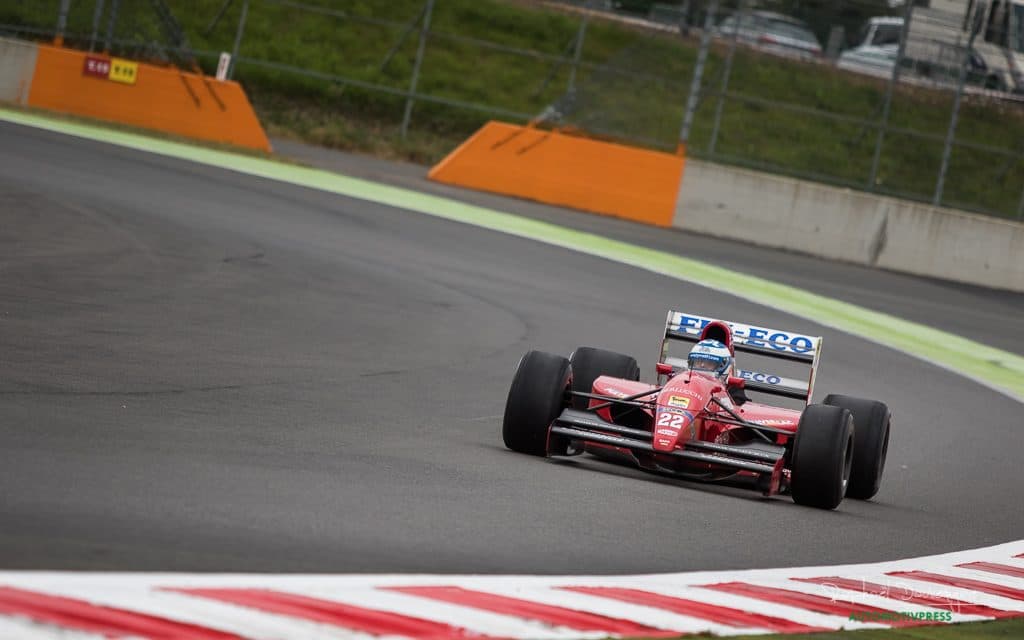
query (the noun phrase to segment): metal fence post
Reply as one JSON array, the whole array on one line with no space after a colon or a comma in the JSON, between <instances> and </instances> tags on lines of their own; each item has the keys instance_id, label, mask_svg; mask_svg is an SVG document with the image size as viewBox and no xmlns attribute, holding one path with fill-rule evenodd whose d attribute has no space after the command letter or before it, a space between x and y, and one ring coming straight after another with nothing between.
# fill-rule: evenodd
<instances>
[{"instance_id":1,"label":"metal fence post","mask_svg":"<svg viewBox=\"0 0 1024 640\"><path fill-rule=\"evenodd\" d=\"M873 158L867 187L869 191L874 189L877 179L880 162L881 151L890 116L894 88L899 81L902 62L905 53L913 11L914 2L907 0L905 7L903 24L893 71L888 83L884 100L882 116L878 128Z\"/></svg>"},{"instance_id":2,"label":"metal fence post","mask_svg":"<svg viewBox=\"0 0 1024 640\"><path fill-rule=\"evenodd\" d=\"M688 142L693 120L699 97L703 73L711 38L711 33L714 23L714 18L718 8L719 0L710 0L705 19L704 28L702 35L686 107L680 132L677 153L685 153Z\"/></svg>"},{"instance_id":3,"label":"metal fence post","mask_svg":"<svg viewBox=\"0 0 1024 640\"><path fill-rule=\"evenodd\" d=\"M61 0L59 8L57 27L54 39L54 45L59 47L63 45L65 32L67 24L67 19L70 7L70 0Z\"/></svg>"},{"instance_id":4,"label":"metal fence post","mask_svg":"<svg viewBox=\"0 0 1024 640\"><path fill-rule=\"evenodd\" d=\"M945 182L957 125L961 101L966 81L969 61L974 42L980 27L980 21L976 19L972 26L970 36L967 43L961 63L957 88L954 99L950 123L944 145L942 159L933 200L933 206L941 206ZM980 17L980 13L975 15Z\"/></svg>"},{"instance_id":5,"label":"metal fence post","mask_svg":"<svg viewBox=\"0 0 1024 640\"><path fill-rule=\"evenodd\" d=\"M233 2L233 0L224 0L213 18L203 32L203 36L209 35L212 30L213 30L223 17L224 14Z\"/></svg>"},{"instance_id":6,"label":"metal fence post","mask_svg":"<svg viewBox=\"0 0 1024 640\"><path fill-rule=\"evenodd\" d=\"M416 55L409 90L409 94L406 101L400 135L401 139L405 140L411 118L412 110L414 102L414 95L417 89L419 75L427 39L435 0L426 0L426 8L421 27Z\"/></svg>"},{"instance_id":7,"label":"metal fence post","mask_svg":"<svg viewBox=\"0 0 1024 640\"><path fill-rule=\"evenodd\" d=\"M589 13L584 12L577 33L574 44L573 58L568 81L568 91L570 95L575 94L575 86L577 70L581 57L582 49L589 18Z\"/></svg>"},{"instance_id":8,"label":"metal fence post","mask_svg":"<svg viewBox=\"0 0 1024 640\"><path fill-rule=\"evenodd\" d=\"M417 26L423 18L426 10L426 4L416 16L405 28L391 48L386 54L379 68L383 72L395 55L401 50L409 36L415 30Z\"/></svg>"},{"instance_id":9,"label":"metal fence post","mask_svg":"<svg viewBox=\"0 0 1024 640\"><path fill-rule=\"evenodd\" d=\"M232 50L230 65L227 72L226 77L230 81L233 77L233 73L237 63L237 58L244 32L249 8L249 0L244 0L243 2Z\"/></svg>"},{"instance_id":10,"label":"metal fence post","mask_svg":"<svg viewBox=\"0 0 1024 640\"><path fill-rule=\"evenodd\" d=\"M95 3L92 24L92 28L90 37L89 52L93 52L95 48L95 44L97 39L104 6L104 0L96 0Z\"/></svg>"},{"instance_id":11,"label":"metal fence post","mask_svg":"<svg viewBox=\"0 0 1024 640\"><path fill-rule=\"evenodd\" d=\"M746 17L746 10L747 0L739 0L736 12L736 20L734 31L730 39L730 44L724 69L720 91L717 100L713 126L708 152L710 154L714 154L719 133L722 113L730 79L733 62L738 43L739 31Z\"/></svg>"},{"instance_id":12,"label":"metal fence post","mask_svg":"<svg viewBox=\"0 0 1024 640\"><path fill-rule=\"evenodd\" d=\"M119 12L120 0L112 0L109 13L104 48L105 52L109 53L111 49L115 26L117 18Z\"/></svg>"}]
</instances>

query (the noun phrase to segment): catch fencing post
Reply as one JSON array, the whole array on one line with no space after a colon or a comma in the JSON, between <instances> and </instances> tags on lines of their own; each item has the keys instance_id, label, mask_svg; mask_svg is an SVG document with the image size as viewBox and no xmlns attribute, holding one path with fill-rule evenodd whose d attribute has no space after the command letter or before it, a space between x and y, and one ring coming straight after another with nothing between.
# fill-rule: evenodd
<instances>
[{"instance_id":1,"label":"catch fencing post","mask_svg":"<svg viewBox=\"0 0 1024 640\"><path fill-rule=\"evenodd\" d=\"M426 11L426 5L424 5L414 20L409 23L391 48L386 54L379 68L380 71L384 71L392 59L400 50L404 45L408 37L423 18Z\"/></svg>"},{"instance_id":2,"label":"catch fencing post","mask_svg":"<svg viewBox=\"0 0 1024 640\"><path fill-rule=\"evenodd\" d=\"M580 62L582 49L588 22L589 16L587 9L589 2L585 5L581 22L575 39L572 63L568 83L568 91L570 95L575 94L575 85L577 69Z\"/></svg>"},{"instance_id":3,"label":"catch fencing post","mask_svg":"<svg viewBox=\"0 0 1024 640\"><path fill-rule=\"evenodd\" d=\"M711 0L708 7L694 71L687 103L680 132L677 153L685 153L699 96L703 73L711 38L711 33L714 23L714 18L718 8L719 0Z\"/></svg>"},{"instance_id":4,"label":"catch fencing post","mask_svg":"<svg viewBox=\"0 0 1024 640\"><path fill-rule=\"evenodd\" d=\"M249 0L244 0L243 2L232 50L231 57L226 77L229 80L233 79L233 73L237 63L237 59L246 24L249 6Z\"/></svg>"},{"instance_id":5,"label":"catch fencing post","mask_svg":"<svg viewBox=\"0 0 1024 640\"><path fill-rule=\"evenodd\" d=\"M90 53L94 52L95 44L97 39L104 6L104 0L96 0L95 2L90 39L89 51Z\"/></svg>"},{"instance_id":6,"label":"catch fencing post","mask_svg":"<svg viewBox=\"0 0 1024 640\"><path fill-rule=\"evenodd\" d=\"M884 137L889 121L894 88L898 82L903 58L905 54L914 5L913 1L907 0L905 4L904 20L893 71L888 83L884 100L882 117L878 127L873 158L867 187L869 191L874 189L876 183Z\"/></svg>"},{"instance_id":7,"label":"catch fencing post","mask_svg":"<svg viewBox=\"0 0 1024 640\"><path fill-rule=\"evenodd\" d=\"M735 14L737 20L734 31L730 40L730 45L723 73L721 86L717 101L711 138L708 153L714 154L717 142L724 103L729 83L735 53L738 43L739 31L746 17L746 10L747 0L740 0Z\"/></svg>"},{"instance_id":8,"label":"catch fencing post","mask_svg":"<svg viewBox=\"0 0 1024 640\"><path fill-rule=\"evenodd\" d=\"M120 0L112 0L109 13L104 48L105 53L109 53L111 49L115 26L117 18L119 12Z\"/></svg>"},{"instance_id":9,"label":"catch fencing post","mask_svg":"<svg viewBox=\"0 0 1024 640\"><path fill-rule=\"evenodd\" d=\"M427 39L435 0L426 0L426 8L421 26L416 56L409 88L409 94L406 101L400 135L402 140L406 139L409 123L410 123L415 94L417 89L419 75Z\"/></svg>"},{"instance_id":10,"label":"catch fencing post","mask_svg":"<svg viewBox=\"0 0 1024 640\"><path fill-rule=\"evenodd\" d=\"M63 46L65 29L66 31L67 21L70 5L70 0L61 0L59 8L57 28L54 39L54 45L59 47Z\"/></svg>"},{"instance_id":11,"label":"catch fencing post","mask_svg":"<svg viewBox=\"0 0 1024 640\"><path fill-rule=\"evenodd\" d=\"M981 24L981 13L977 12L975 17L961 63L957 88L955 95L950 122L944 146L941 164L933 200L933 206L941 206L945 182L957 125L961 100L966 82L968 65L974 41L980 29Z\"/></svg>"}]
</instances>

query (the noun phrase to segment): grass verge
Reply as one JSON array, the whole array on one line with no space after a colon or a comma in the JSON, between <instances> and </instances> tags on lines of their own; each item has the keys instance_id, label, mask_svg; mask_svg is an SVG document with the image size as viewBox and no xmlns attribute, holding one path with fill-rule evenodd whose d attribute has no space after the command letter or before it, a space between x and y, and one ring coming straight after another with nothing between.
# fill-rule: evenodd
<instances>
[{"instance_id":1,"label":"grass verge","mask_svg":"<svg viewBox=\"0 0 1024 640\"><path fill-rule=\"evenodd\" d=\"M696 56L696 39L594 19L588 27L569 101L570 67L550 59L567 53L579 27L579 17L529 0L437 0L417 88L421 94L498 108L527 116L558 102L567 111L567 121L586 130L674 148ZM414 24L424 0L303 0L315 10L273 0L251 0L236 72L270 133L323 145L430 164L439 159L495 114L422 101L415 104L407 137L399 132L407 102L402 97L273 68L268 62L402 90L409 88L419 34ZM709 152L725 50L716 45L710 55L689 149L692 155L911 198L931 200L952 104L952 93L903 86L895 95L890 124L905 131L886 135L876 183L868 185L876 132L871 126L783 108L772 101L874 122L880 115L886 82L819 65L795 62L741 49L730 80L730 91L762 101L725 100L715 154ZM953 149L944 204L1015 217L1024 184L1024 109L996 101L969 97L960 116L957 141L1009 150L1004 154L960 145ZM231 51L242 2L232 3L219 23L211 23L224 0L167 0L196 51ZM0 7L0 23L53 28L57 0ZM147 3L124 3L117 31L126 38L157 38L160 30ZM72 3L69 32L84 35L91 30L92 2ZM533 56L514 55L507 47L531 50ZM207 56L201 62L212 72L216 59ZM71 43L85 44L81 35Z\"/></svg>"},{"instance_id":2,"label":"grass verge","mask_svg":"<svg viewBox=\"0 0 1024 640\"><path fill-rule=\"evenodd\" d=\"M1024 618L931 626L924 626L894 629L823 632L816 633L743 636L733 636L734 640L822 640L997 640L1018 640L1024 637Z\"/></svg>"}]
</instances>

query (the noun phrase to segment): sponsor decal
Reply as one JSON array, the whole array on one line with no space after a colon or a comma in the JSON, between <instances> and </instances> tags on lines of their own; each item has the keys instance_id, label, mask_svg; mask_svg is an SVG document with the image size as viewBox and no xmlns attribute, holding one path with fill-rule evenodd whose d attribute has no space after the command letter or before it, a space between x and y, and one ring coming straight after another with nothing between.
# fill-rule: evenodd
<instances>
[{"instance_id":1,"label":"sponsor decal","mask_svg":"<svg viewBox=\"0 0 1024 640\"><path fill-rule=\"evenodd\" d=\"M622 398L623 397L627 397L629 394L621 390L614 388L605 388L604 391L605 394Z\"/></svg>"},{"instance_id":2,"label":"sponsor decal","mask_svg":"<svg viewBox=\"0 0 1024 640\"><path fill-rule=\"evenodd\" d=\"M767 419L759 419L751 420L750 422L757 424L768 426L787 426L793 424L794 420L788 419L779 419L769 418Z\"/></svg>"},{"instance_id":3,"label":"sponsor decal","mask_svg":"<svg viewBox=\"0 0 1024 640\"><path fill-rule=\"evenodd\" d=\"M851 621L866 622L890 622L913 621L952 622L952 611L936 611L932 612L914 611L852 611L848 618Z\"/></svg>"},{"instance_id":4,"label":"sponsor decal","mask_svg":"<svg viewBox=\"0 0 1024 640\"><path fill-rule=\"evenodd\" d=\"M86 56L83 66L83 75L90 76L107 79L110 73L111 65L110 60L102 57L94 56Z\"/></svg>"},{"instance_id":5,"label":"sponsor decal","mask_svg":"<svg viewBox=\"0 0 1024 640\"><path fill-rule=\"evenodd\" d=\"M738 373L740 378L747 380L774 385L779 385L781 382L781 377L773 375L761 373L753 371L740 370Z\"/></svg>"},{"instance_id":6,"label":"sponsor decal","mask_svg":"<svg viewBox=\"0 0 1024 640\"><path fill-rule=\"evenodd\" d=\"M679 389L673 389L672 393L676 394L680 394L696 398L698 395L697 393L689 389L684 387Z\"/></svg>"},{"instance_id":7,"label":"sponsor decal","mask_svg":"<svg viewBox=\"0 0 1024 640\"><path fill-rule=\"evenodd\" d=\"M138 74L138 63L118 58L108 58L97 56L86 56L84 60L82 74L88 76L106 79L124 84L135 85Z\"/></svg>"},{"instance_id":8,"label":"sponsor decal","mask_svg":"<svg viewBox=\"0 0 1024 640\"><path fill-rule=\"evenodd\" d=\"M112 58L110 72L108 77L112 81L126 84L135 85L138 74L138 64L135 62L118 58Z\"/></svg>"},{"instance_id":9,"label":"sponsor decal","mask_svg":"<svg viewBox=\"0 0 1024 640\"><path fill-rule=\"evenodd\" d=\"M695 416L690 412L683 409L672 407L659 407L659 411L662 413L670 413L683 415L692 420Z\"/></svg>"},{"instance_id":10,"label":"sponsor decal","mask_svg":"<svg viewBox=\"0 0 1024 640\"><path fill-rule=\"evenodd\" d=\"M690 404L690 398L685 397L676 395L671 395L668 400L668 406L673 407L688 408Z\"/></svg>"},{"instance_id":11,"label":"sponsor decal","mask_svg":"<svg viewBox=\"0 0 1024 640\"><path fill-rule=\"evenodd\" d=\"M661 435L673 437L677 435L678 431L671 429L659 429L657 432L658 435Z\"/></svg>"},{"instance_id":12,"label":"sponsor decal","mask_svg":"<svg viewBox=\"0 0 1024 640\"><path fill-rule=\"evenodd\" d=\"M666 438L659 438L658 443L661 446L668 446L671 444L671 440Z\"/></svg>"},{"instance_id":13,"label":"sponsor decal","mask_svg":"<svg viewBox=\"0 0 1024 640\"><path fill-rule=\"evenodd\" d=\"M735 337L745 338L744 342L752 346L770 348L777 351L803 354L812 352L814 347L814 341L812 337L783 332L761 327L732 323L728 323ZM712 321L705 318L685 315L677 312L674 320L681 332L689 334L688 328L699 332Z\"/></svg>"}]
</instances>

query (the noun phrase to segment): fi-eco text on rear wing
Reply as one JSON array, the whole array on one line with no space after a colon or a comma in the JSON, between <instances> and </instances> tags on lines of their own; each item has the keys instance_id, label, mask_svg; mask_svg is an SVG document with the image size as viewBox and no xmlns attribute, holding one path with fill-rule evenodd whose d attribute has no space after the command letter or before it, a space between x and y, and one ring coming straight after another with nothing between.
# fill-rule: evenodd
<instances>
[{"instance_id":1,"label":"fi-eco text on rear wing","mask_svg":"<svg viewBox=\"0 0 1024 640\"><path fill-rule=\"evenodd\" d=\"M747 370L737 367L736 375L745 380L745 387L751 390L793 398L810 402L822 344L822 338L789 331L725 321L731 327L734 351L743 352L802 363L811 367L807 380L787 378L771 373ZM668 346L674 340L694 343L699 341L702 331L713 319L677 311L668 311L661 353L661 362L668 362Z\"/></svg>"}]
</instances>

